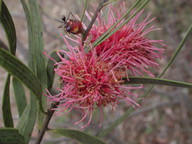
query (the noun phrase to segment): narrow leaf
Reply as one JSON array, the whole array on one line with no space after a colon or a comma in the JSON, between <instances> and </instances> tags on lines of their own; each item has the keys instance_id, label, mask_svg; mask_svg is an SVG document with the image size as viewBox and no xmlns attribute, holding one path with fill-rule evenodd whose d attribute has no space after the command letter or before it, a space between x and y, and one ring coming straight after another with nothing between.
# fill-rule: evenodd
<instances>
[{"instance_id":1,"label":"narrow leaf","mask_svg":"<svg viewBox=\"0 0 192 144\"><path fill-rule=\"evenodd\" d=\"M129 77L129 80L126 79L128 78L124 78L125 84L150 84L163 85L170 86L181 87L188 88L192 88L192 83L188 83L177 81L165 79L157 78L141 77Z\"/></svg>"},{"instance_id":2,"label":"narrow leaf","mask_svg":"<svg viewBox=\"0 0 192 144\"><path fill-rule=\"evenodd\" d=\"M78 140L78 141L83 143L84 144L106 144L97 138L92 136L80 131L67 129L53 129L55 130L50 130L53 131L55 133L57 133L63 136L64 136Z\"/></svg>"},{"instance_id":3,"label":"narrow leaf","mask_svg":"<svg viewBox=\"0 0 192 144\"><path fill-rule=\"evenodd\" d=\"M17 127L22 134L22 131L24 131L23 128L25 124L26 126L26 122L28 118L28 114L30 111L30 105L27 105L24 110L22 114L16 127L16 129Z\"/></svg>"},{"instance_id":4,"label":"narrow leaf","mask_svg":"<svg viewBox=\"0 0 192 144\"><path fill-rule=\"evenodd\" d=\"M42 24L40 19L40 15L36 0L30 0L26 1L24 0L20 0L22 4L25 14L27 21L28 32L29 52L29 66L34 73L35 73L39 80L42 87L41 89L44 89L46 82L46 78L45 63L43 57L43 53L42 53L44 45L43 44L43 37ZM25 140L28 141L30 138L33 128L35 124L37 109L37 107L39 107L42 112L44 105L45 107L46 101L46 97L42 97L42 94L40 97L40 101L39 105L35 104L33 100L33 94L31 94L31 99L30 103L29 112L27 115L28 117L26 121L26 125L23 126L23 133L21 133L25 136ZM42 122L44 117L44 116L39 110L39 120L38 122ZM38 123L38 126L42 124Z\"/></svg>"},{"instance_id":5,"label":"narrow leaf","mask_svg":"<svg viewBox=\"0 0 192 144\"><path fill-rule=\"evenodd\" d=\"M184 37L180 43L178 47L171 58L166 66L163 71L160 75L159 77L163 76L164 74L173 62L183 47L189 35L192 31L192 24L191 24L186 33Z\"/></svg>"},{"instance_id":6,"label":"narrow leaf","mask_svg":"<svg viewBox=\"0 0 192 144\"><path fill-rule=\"evenodd\" d=\"M11 53L11 54L15 55L16 49L16 33L14 24L11 16L8 9L3 1L0 1L0 22L2 25L6 34L8 41L10 50L9 48L9 50ZM2 108L3 112L4 123L6 127L13 127L13 121L11 112L10 99L9 86L10 88L10 75L8 75L4 91L3 97L3 101Z\"/></svg>"},{"instance_id":7,"label":"narrow leaf","mask_svg":"<svg viewBox=\"0 0 192 144\"><path fill-rule=\"evenodd\" d=\"M3 119L5 127L14 127L13 125L13 121L11 112L10 99L10 95L9 91L10 87L9 89L10 83L10 75L8 75L7 80L5 84L3 99L2 110L3 115Z\"/></svg>"},{"instance_id":8,"label":"narrow leaf","mask_svg":"<svg viewBox=\"0 0 192 144\"><path fill-rule=\"evenodd\" d=\"M31 67L32 69L36 74L40 81L43 87L46 83L46 72L45 61L43 53L44 46L43 39L43 32L42 23L41 14L39 8L39 7L36 0L29 0L30 15L31 21L27 23L30 25L28 26L32 28L32 29L31 33L28 34L32 36L31 39L33 41L32 45L30 42L30 55L32 55L34 59L32 60L35 60L30 62L34 63L35 67Z\"/></svg>"},{"instance_id":9,"label":"narrow leaf","mask_svg":"<svg viewBox=\"0 0 192 144\"><path fill-rule=\"evenodd\" d=\"M10 51L11 53L15 55L16 49L16 33L14 24L11 16L4 2L2 2L2 7L0 15L0 21L3 27L7 37L9 45Z\"/></svg>"},{"instance_id":10,"label":"narrow leaf","mask_svg":"<svg viewBox=\"0 0 192 144\"><path fill-rule=\"evenodd\" d=\"M53 60L49 59L47 63L47 70L46 68L47 74L47 87L50 91L51 87L52 89L55 74L54 69L55 67L54 66L55 62ZM50 57L54 59L55 61L59 62L60 60L59 56L57 55L56 51L53 51L50 55Z\"/></svg>"},{"instance_id":11,"label":"narrow leaf","mask_svg":"<svg viewBox=\"0 0 192 144\"><path fill-rule=\"evenodd\" d=\"M19 81L15 78L14 77L12 81L15 97L16 101L19 115L20 118L27 104L26 96L25 93L24 88L20 81Z\"/></svg>"},{"instance_id":12,"label":"narrow leaf","mask_svg":"<svg viewBox=\"0 0 192 144\"><path fill-rule=\"evenodd\" d=\"M32 43L28 43L30 44L29 49L30 47L30 65L32 65L31 69L34 71L41 83L43 90L46 88L47 84L46 68L45 61L43 53L44 46L43 35L42 21L41 14L39 8L39 4L38 6L37 0L29 0L28 2L30 13L30 22L28 22L28 27L30 27L32 31L29 33ZM45 115L39 110L38 115L38 127L41 127ZM46 97L42 95L41 96L42 102L41 104L45 109L46 105Z\"/></svg>"},{"instance_id":13,"label":"narrow leaf","mask_svg":"<svg viewBox=\"0 0 192 144\"><path fill-rule=\"evenodd\" d=\"M186 33L184 37L177 48L173 55L166 66L165 67L162 73L158 76L159 78L163 76L167 70L173 62L183 47L183 46L185 43L189 35L192 31L192 24L191 24ZM149 94L152 89L153 89L154 85L150 87L145 93L146 94L144 94L140 97L145 97Z\"/></svg>"},{"instance_id":14,"label":"narrow leaf","mask_svg":"<svg viewBox=\"0 0 192 144\"><path fill-rule=\"evenodd\" d=\"M6 129L4 128L0 128L0 144L25 144L23 136L18 132L18 129L10 128L6 128Z\"/></svg>"},{"instance_id":15,"label":"narrow leaf","mask_svg":"<svg viewBox=\"0 0 192 144\"><path fill-rule=\"evenodd\" d=\"M38 79L32 71L27 67L19 60L14 56L10 54L6 51L1 48L0 49L0 66L1 66L5 69L12 75L23 83L28 88L33 92L41 104L41 98L40 100L42 93L42 87ZM43 111L43 109L41 106L41 110Z\"/></svg>"},{"instance_id":16,"label":"narrow leaf","mask_svg":"<svg viewBox=\"0 0 192 144\"><path fill-rule=\"evenodd\" d=\"M26 107L17 125L17 129L18 128L20 133L22 134L24 138L26 143L28 143L30 139L36 120L37 114L37 101L33 95L31 95L30 100L30 104L26 106Z\"/></svg>"}]
</instances>

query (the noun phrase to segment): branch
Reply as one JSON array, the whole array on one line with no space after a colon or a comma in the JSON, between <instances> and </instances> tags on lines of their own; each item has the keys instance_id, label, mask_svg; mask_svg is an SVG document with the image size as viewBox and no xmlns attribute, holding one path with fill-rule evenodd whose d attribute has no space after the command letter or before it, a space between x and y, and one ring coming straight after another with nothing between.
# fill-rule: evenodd
<instances>
[{"instance_id":1,"label":"branch","mask_svg":"<svg viewBox=\"0 0 192 144\"><path fill-rule=\"evenodd\" d=\"M100 2L92 18L92 19L84 33L83 32L82 39L82 44L83 46L84 42L86 39L88 35L88 34L92 27L98 15L101 10L105 5L108 1L109 0L102 0L104 1Z\"/></svg>"},{"instance_id":2,"label":"branch","mask_svg":"<svg viewBox=\"0 0 192 144\"><path fill-rule=\"evenodd\" d=\"M52 109L57 107L59 103L60 102L53 102L48 110L46 117L41 130L40 131L38 135L37 140L35 144L40 144L44 135L46 130L48 130L48 125L55 111L56 110L52 110Z\"/></svg>"}]
</instances>

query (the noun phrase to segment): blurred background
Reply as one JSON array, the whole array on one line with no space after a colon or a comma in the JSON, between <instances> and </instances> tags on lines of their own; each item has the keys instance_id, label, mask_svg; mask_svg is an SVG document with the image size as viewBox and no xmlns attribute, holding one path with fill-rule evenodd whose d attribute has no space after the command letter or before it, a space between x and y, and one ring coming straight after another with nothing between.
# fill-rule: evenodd
<instances>
[{"instance_id":1,"label":"blurred background","mask_svg":"<svg viewBox=\"0 0 192 144\"><path fill-rule=\"evenodd\" d=\"M143 100L142 109L137 110L119 126L107 136L102 139L108 144L192 144L192 90L183 88L160 86L155 86L151 93ZM170 59L185 34L185 33L192 22L192 0L154 0L149 2L145 8L144 15L151 13L151 17L156 17L154 24L163 30L150 33L149 36L154 39L162 39L167 46L164 57L160 62L161 67L158 70L157 74L160 73ZM61 24L55 20L61 20L62 15L68 15L70 11L75 15L81 16L84 6L84 0L39 0L39 4L41 8L44 31L44 39L45 51L49 53L54 50L64 48L64 42L60 36L60 32L64 34L63 30L56 28ZM25 15L19 0L4 0L13 18L16 27L17 37L17 55L21 61L27 64L28 58L28 53L27 49L28 45L27 32L27 27ZM187 82L192 82L192 35L191 33L183 49L169 69L163 77L169 79ZM106 108L103 125L101 128L98 127L99 119L96 113L93 123L85 131L93 135L97 134L102 129L108 126L124 113L128 108L127 103L123 103L112 113L110 108ZM71 128L80 130L80 126L74 126L73 124L78 118L78 114L76 115L72 114L67 116L54 116L50 124L50 128ZM77 141L51 134L52 133L47 132L44 137L42 144L77 144ZM0 68L0 99L2 99L3 90L7 74L7 72ZM4 45L7 46L7 42L2 27L0 27L0 46ZM91 0L88 5L88 11L94 12L92 7L98 4L100 0ZM135 0L127 0L125 1L127 8L131 7ZM18 116L17 109L13 109L15 123L17 122ZM35 138L37 135L37 130L34 130L33 137L30 144L34 143ZM14 95L12 95L12 105L16 105L14 99ZM0 127L3 127L2 122L2 117L0 114ZM146 91L149 86L145 86Z\"/></svg>"}]
</instances>

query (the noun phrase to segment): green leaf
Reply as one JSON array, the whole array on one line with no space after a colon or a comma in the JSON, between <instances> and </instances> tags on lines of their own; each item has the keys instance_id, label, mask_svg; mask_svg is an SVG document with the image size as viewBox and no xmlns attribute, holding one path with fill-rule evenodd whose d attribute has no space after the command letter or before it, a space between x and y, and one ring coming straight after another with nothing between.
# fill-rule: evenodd
<instances>
[{"instance_id":1,"label":"green leaf","mask_svg":"<svg viewBox=\"0 0 192 144\"><path fill-rule=\"evenodd\" d=\"M0 21L3 27L7 37L9 45L10 51L11 53L15 55L16 49L16 33L14 24L11 16L4 2L2 2L2 9L0 15Z\"/></svg>"},{"instance_id":2,"label":"green leaf","mask_svg":"<svg viewBox=\"0 0 192 144\"><path fill-rule=\"evenodd\" d=\"M17 125L17 129L18 128L20 133L22 134L24 138L26 143L28 143L30 139L36 120L37 114L37 101L33 95L31 95L30 100L30 104L26 106L26 107Z\"/></svg>"},{"instance_id":3,"label":"green leaf","mask_svg":"<svg viewBox=\"0 0 192 144\"><path fill-rule=\"evenodd\" d=\"M46 83L46 74L44 57L42 52L44 47L43 40L43 33L42 26L41 17L38 6L36 0L30 0L26 1L24 0L20 0L22 4L25 14L27 21L28 32L29 50L29 65L31 69L37 76L40 81L43 90L45 89ZM41 101L38 106L42 112L38 111L38 126L39 128L42 124L44 118L44 114L40 113L43 112L43 107L45 107L46 103L46 97L41 95L40 98ZM29 119L25 122L28 123L24 127L29 134L31 134L35 123L35 118L37 117L33 117L33 120L30 121L30 115L33 115L33 113L30 113L29 112ZM37 105L31 103L31 107L29 109L30 112L32 112L33 109L36 109ZM29 124L31 128L27 129ZM33 97L33 95L30 96Z\"/></svg>"},{"instance_id":4,"label":"green leaf","mask_svg":"<svg viewBox=\"0 0 192 144\"><path fill-rule=\"evenodd\" d=\"M20 134L17 129L11 128L5 128L7 129L3 128L0 128L0 144L25 144L24 139Z\"/></svg>"},{"instance_id":5,"label":"green leaf","mask_svg":"<svg viewBox=\"0 0 192 144\"><path fill-rule=\"evenodd\" d=\"M14 77L12 81L15 97L16 101L19 115L20 118L27 104L26 96L25 93L24 88L20 81L19 81L15 78Z\"/></svg>"},{"instance_id":6,"label":"green leaf","mask_svg":"<svg viewBox=\"0 0 192 144\"><path fill-rule=\"evenodd\" d=\"M126 79L128 78L124 78L125 83L123 84L150 84L163 85L170 86L181 87L188 88L192 88L192 83L188 83L177 81L165 79L157 78L141 77L129 77L129 80Z\"/></svg>"},{"instance_id":7,"label":"green leaf","mask_svg":"<svg viewBox=\"0 0 192 144\"><path fill-rule=\"evenodd\" d=\"M184 37L177 48L173 55L166 66L165 67L162 73L158 76L159 78L163 76L167 70L173 62L183 47L189 35L192 31L192 24L191 24L186 33ZM154 86L155 85L152 86L146 91L144 95L142 95L142 97L146 97L150 92L153 88Z\"/></svg>"},{"instance_id":8,"label":"green leaf","mask_svg":"<svg viewBox=\"0 0 192 144\"><path fill-rule=\"evenodd\" d=\"M42 20L41 14L39 8L39 6L36 0L29 0L29 5L31 17L32 22L31 25L33 32L32 30L33 45L34 47L31 46L31 55L34 56L34 60L36 61L30 61L36 65L36 68L33 70L36 70L37 77L38 77L43 87L43 89L44 91L47 85L47 81L46 68L45 61L43 53L44 47L43 35ZM45 117L44 113L41 112L39 108L38 113L38 126L39 128L42 127L43 121ZM45 96L42 95L41 97L42 101L42 105L45 109L46 107L47 101Z\"/></svg>"},{"instance_id":9,"label":"green leaf","mask_svg":"<svg viewBox=\"0 0 192 144\"><path fill-rule=\"evenodd\" d=\"M29 65L32 70L37 76L41 83L43 90L44 90L46 86L47 80L44 56L43 53L44 46L43 39L43 31L42 24L41 15L38 4L36 0L29 0L28 2L28 6L27 3L23 0L21 0L27 19L28 30L29 48ZM39 110L38 120L38 124L39 128L41 126L45 115L40 111ZM46 97L41 95L42 103L40 103L39 107L46 107Z\"/></svg>"},{"instance_id":10,"label":"green leaf","mask_svg":"<svg viewBox=\"0 0 192 144\"><path fill-rule=\"evenodd\" d=\"M7 80L5 84L4 92L3 97L2 111L3 115L3 119L5 127L14 127L13 122L11 111L10 100L10 95L9 91L10 87L9 89L10 83L10 75L8 75Z\"/></svg>"},{"instance_id":11,"label":"green leaf","mask_svg":"<svg viewBox=\"0 0 192 144\"><path fill-rule=\"evenodd\" d=\"M45 87L46 81L46 70L45 61L43 53L44 47L43 36L43 32L42 23L41 14L39 10L39 7L36 0L29 0L30 16L31 20L28 23L32 30L30 34L29 32L29 35L33 36L31 37L32 43L30 43L30 54L33 58L31 62L34 63L35 67L31 67L32 69L36 74L40 81L43 86L44 87Z\"/></svg>"},{"instance_id":12,"label":"green leaf","mask_svg":"<svg viewBox=\"0 0 192 144\"><path fill-rule=\"evenodd\" d=\"M17 128L18 128L21 133L24 133L24 129L23 131L25 125L27 124L27 120L29 117L30 109L30 105L27 105L24 110L22 114L16 127Z\"/></svg>"},{"instance_id":13,"label":"green leaf","mask_svg":"<svg viewBox=\"0 0 192 144\"><path fill-rule=\"evenodd\" d=\"M0 21L3 27L7 37L9 45L10 51L13 55L15 55L16 49L16 33L14 24L11 16L8 9L3 1L0 1ZM13 121L11 112L10 99L9 86L10 88L10 75L8 75L4 91L3 98L3 102L2 106L3 112L4 123L6 127L13 127Z\"/></svg>"},{"instance_id":14,"label":"green leaf","mask_svg":"<svg viewBox=\"0 0 192 144\"><path fill-rule=\"evenodd\" d=\"M42 94L42 88L41 84L38 79L32 71L27 67L19 60L14 56L9 53L1 48L0 49L0 66L1 66L5 69L12 75L19 80L28 88L33 92L41 104L41 100L40 98ZM43 110L42 106L41 109Z\"/></svg>"},{"instance_id":15,"label":"green leaf","mask_svg":"<svg viewBox=\"0 0 192 144\"><path fill-rule=\"evenodd\" d=\"M47 70L46 68L47 74L47 87L49 91L51 88L52 88L55 74L54 69L55 67L54 66L55 62L53 60L49 59L47 63ZM61 61L60 60L59 56L57 55L56 51L53 51L50 55L51 59L52 58L57 62Z\"/></svg>"},{"instance_id":16,"label":"green leaf","mask_svg":"<svg viewBox=\"0 0 192 144\"><path fill-rule=\"evenodd\" d=\"M78 140L78 141L83 143L84 144L105 144L105 143L95 137L92 136L80 131L67 129L53 129L55 130L50 130L53 131L55 133L57 133L63 136L64 136Z\"/></svg>"},{"instance_id":17,"label":"green leaf","mask_svg":"<svg viewBox=\"0 0 192 144\"><path fill-rule=\"evenodd\" d=\"M160 75L159 77L162 77L167 70L173 62L183 47L189 35L192 31L192 24L191 24L186 33L184 37L177 48L172 57L169 61L168 63L161 74Z\"/></svg>"}]
</instances>

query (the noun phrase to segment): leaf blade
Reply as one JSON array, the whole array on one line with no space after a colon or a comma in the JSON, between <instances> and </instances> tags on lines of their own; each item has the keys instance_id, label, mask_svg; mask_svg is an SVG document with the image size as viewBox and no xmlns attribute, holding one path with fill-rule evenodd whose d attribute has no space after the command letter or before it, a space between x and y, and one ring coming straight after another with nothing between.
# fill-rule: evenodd
<instances>
[{"instance_id":1,"label":"leaf blade","mask_svg":"<svg viewBox=\"0 0 192 144\"><path fill-rule=\"evenodd\" d=\"M54 77L55 76L54 67L55 62L53 60L49 59L47 63L46 72L47 70L47 86L48 90L52 90L51 89L53 85ZM61 61L60 60L59 56L57 55L56 51L53 51L50 55L51 58L53 59L57 62Z\"/></svg>"},{"instance_id":2,"label":"leaf blade","mask_svg":"<svg viewBox=\"0 0 192 144\"><path fill-rule=\"evenodd\" d=\"M30 139L35 123L37 115L37 101L33 95L31 94L30 100L30 104L27 105L17 125L17 129L18 128L20 133L22 134L24 138L26 143L28 143Z\"/></svg>"},{"instance_id":3,"label":"leaf blade","mask_svg":"<svg viewBox=\"0 0 192 144\"><path fill-rule=\"evenodd\" d=\"M80 131L67 129L53 129L55 130L50 130L53 131L55 133L57 133L64 136L75 139L85 144L92 144L90 143L97 144L106 144L97 138L92 136Z\"/></svg>"},{"instance_id":4,"label":"leaf blade","mask_svg":"<svg viewBox=\"0 0 192 144\"><path fill-rule=\"evenodd\" d=\"M8 40L10 51L13 55L15 55L16 49L16 32L14 24L11 16L8 9L3 1L2 4L0 16L0 21L6 34Z\"/></svg>"},{"instance_id":5,"label":"leaf blade","mask_svg":"<svg viewBox=\"0 0 192 144\"><path fill-rule=\"evenodd\" d=\"M5 128L7 129L3 128L0 128L0 143L3 144L14 144L12 143L17 144L25 144L24 139L20 133L19 133L17 129L11 128Z\"/></svg>"},{"instance_id":6,"label":"leaf blade","mask_svg":"<svg viewBox=\"0 0 192 144\"><path fill-rule=\"evenodd\" d=\"M43 90L45 90L47 81L46 71L44 55L43 54L44 45L43 38L43 34L42 21L41 14L39 8L39 6L36 0L29 0L28 3L30 11L30 22L28 22L28 27L32 28L31 29L31 33L29 33L32 43L29 43L30 56L31 60L30 61L30 65L32 65L31 69L34 71L40 81L42 85ZM38 117L38 126L41 127L42 125L43 120L45 116L41 111L39 108ZM39 107L46 107L46 97L42 95L41 98L42 99L42 103L40 103L41 106Z\"/></svg>"},{"instance_id":7,"label":"leaf blade","mask_svg":"<svg viewBox=\"0 0 192 144\"><path fill-rule=\"evenodd\" d=\"M1 48L0 49L0 66L1 66L5 69L12 75L19 80L36 95L37 98L40 102L40 97L42 93L42 88L41 84L38 79L32 71L19 60L14 56L10 54L6 51Z\"/></svg>"},{"instance_id":8,"label":"leaf blade","mask_svg":"<svg viewBox=\"0 0 192 144\"><path fill-rule=\"evenodd\" d=\"M10 76L8 73L7 79L5 85L3 96L2 111L3 116L3 120L5 127L14 127L13 122L12 114L11 112L10 97L10 91L9 93L10 89Z\"/></svg>"},{"instance_id":9,"label":"leaf blade","mask_svg":"<svg viewBox=\"0 0 192 144\"><path fill-rule=\"evenodd\" d=\"M30 0L26 2L25 0L20 0L22 4L25 14L27 21L28 32L29 52L29 66L31 69L35 74L39 80L42 86L42 91L45 87L46 82L46 78L45 63L43 56L43 53L42 53L44 45L43 42L43 36L42 23L40 19L40 14L36 0ZM29 136L24 134L26 133L24 132L23 133L25 136L25 140L26 138L28 142L28 140L31 135L33 128L35 124L36 117L34 116L33 109L32 105L35 106L35 110L38 107L41 111L42 112L38 111L39 112L38 114L39 122L42 122L44 118L44 114L41 113L44 112L43 107L45 106L46 102L46 97L42 97L42 94L40 97L39 105L36 105L32 99L33 95L31 93L31 104L30 102L31 107L27 108L29 109L29 118L27 118L26 121L27 124L23 126L24 131L27 131L29 134ZM31 119L30 118L32 115L33 120ZM28 126L28 125L30 125L29 129ZM38 124L41 125L41 123Z\"/></svg>"},{"instance_id":10,"label":"leaf blade","mask_svg":"<svg viewBox=\"0 0 192 144\"><path fill-rule=\"evenodd\" d=\"M188 88L192 88L192 84L190 83L183 82L179 81L171 80L159 78L143 77L129 77L129 80L126 79L128 78L124 78L125 84L148 84L163 85L170 86L181 87Z\"/></svg>"},{"instance_id":11,"label":"leaf blade","mask_svg":"<svg viewBox=\"0 0 192 144\"><path fill-rule=\"evenodd\" d=\"M12 83L15 96L15 98L17 105L19 116L20 118L27 104L26 96L25 93L24 88L20 81L19 81L15 78L13 78Z\"/></svg>"},{"instance_id":12,"label":"leaf blade","mask_svg":"<svg viewBox=\"0 0 192 144\"><path fill-rule=\"evenodd\" d=\"M12 18L8 9L3 1L1 0L0 3L0 23L2 24L4 31L5 31L9 46L9 50L11 53L11 54L15 55L16 49L16 33L14 24ZM10 75L8 75L6 82L4 91L3 96L2 112L3 116L4 124L6 127L14 127L13 122L11 110L10 97L10 91L9 93L10 87Z\"/></svg>"}]
</instances>

